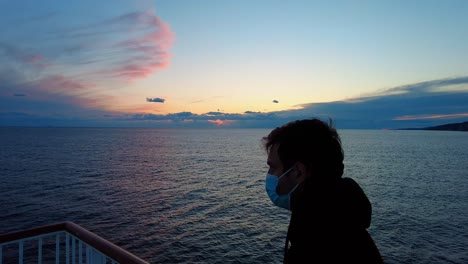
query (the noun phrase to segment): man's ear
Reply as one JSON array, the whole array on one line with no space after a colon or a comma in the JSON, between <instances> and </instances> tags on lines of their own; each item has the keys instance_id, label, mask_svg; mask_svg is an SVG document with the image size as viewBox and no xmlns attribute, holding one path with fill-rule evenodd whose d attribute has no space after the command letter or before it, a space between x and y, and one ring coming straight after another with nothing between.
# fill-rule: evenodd
<instances>
[{"instance_id":1,"label":"man's ear","mask_svg":"<svg viewBox=\"0 0 468 264\"><path fill-rule=\"evenodd\" d=\"M296 176L296 180L298 183L302 183L306 178L307 174L307 168L304 163L303 163L299 161L297 162L296 163L296 169L297 171Z\"/></svg>"}]
</instances>

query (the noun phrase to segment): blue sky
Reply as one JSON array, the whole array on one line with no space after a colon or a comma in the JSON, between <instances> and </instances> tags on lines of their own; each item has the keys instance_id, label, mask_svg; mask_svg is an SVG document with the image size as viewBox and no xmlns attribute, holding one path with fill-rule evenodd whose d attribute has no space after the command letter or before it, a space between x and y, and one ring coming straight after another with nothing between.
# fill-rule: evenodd
<instances>
[{"instance_id":1,"label":"blue sky","mask_svg":"<svg viewBox=\"0 0 468 264\"><path fill-rule=\"evenodd\" d=\"M467 1L234 1L227 0L171 1L118 0L114 1L19 1L0 1L0 125L15 126L106 126L183 127L273 127L294 119L316 117L335 119L337 126L347 128L387 128L422 127L468 120L468 5Z\"/></svg>"}]
</instances>

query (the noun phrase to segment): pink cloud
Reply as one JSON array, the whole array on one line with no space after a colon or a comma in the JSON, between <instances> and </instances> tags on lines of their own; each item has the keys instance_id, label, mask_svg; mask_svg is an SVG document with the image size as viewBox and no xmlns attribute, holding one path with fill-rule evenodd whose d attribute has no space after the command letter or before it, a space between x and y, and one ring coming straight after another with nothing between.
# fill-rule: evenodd
<instances>
[{"instance_id":1,"label":"pink cloud","mask_svg":"<svg viewBox=\"0 0 468 264\"><path fill-rule=\"evenodd\" d=\"M170 50L175 39L175 34L171 30L169 24L157 17L154 10L129 13L96 22L90 21L83 25L68 27L63 24L63 31L51 34L47 41L35 43L26 43L20 48L12 44L0 45L0 55L4 53L5 59L0 66L19 74L12 76L7 76L18 88L13 92L18 94L23 93L28 95L28 99L46 102L65 102L71 105L106 109L115 109L115 99L112 103L103 96L112 94L112 87L123 88L132 87L125 82L147 77L168 66L171 58Z\"/></svg>"},{"instance_id":2,"label":"pink cloud","mask_svg":"<svg viewBox=\"0 0 468 264\"><path fill-rule=\"evenodd\" d=\"M28 55L21 57L21 61L28 64L33 65L42 69L43 69L51 65L51 62L44 57L43 55L39 54L35 54L33 55Z\"/></svg>"},{"instance_id":3,"label":"pink cloud","mask_svg":"<svg viewBox=\"0 0 468 264\"><path fill-rule=\"evenodd\" d=\"M151 27L150 32L121 42L115 46L130 51L132 51L135 58L132 60L131 55L127 63L111 69L111 73L118 76L124 76L130 80L144 78L152 74L159 69L166 68L169 64L169 60L171 56L169 51L175 39L175 35L170 29L169 25L150 12L139 13L140 17L139 22L142 20ZM137 16L137 14L132 14L132 16Z\"/></svg>"},{"instance_id":4,"label":"pink cloud","mask_svg":"<svg viewBox=\"0 0 468 264\"><path fill-rule=\"evenodd\" d=\"M159 19L154 15L155 11L153 8L145 11L140 11L132 12L125 14L119 16L113 19L109 20L110 23L116 24L120 23L131 24L145 25L150 27L153 26L157 26L159 23Z\"/></svg>"},{"instance_id":5,"label":"pink cloud","mask_svg":"<svg viewBox=\"0 0 468 264\"><path fill-rule=\"evenodd\" d=\"M44 57L41 55L30 55L23 57L23 61L31 63L36 63L44 60Z\"/></svg>"},{"instance_id":6,"label":"pink cloud","mask_svg":"<svg viewBox=\"0 0 468 264\"><path fill-rule=\"evenodd\" d=\"M36 85L40 86L42 90L48 91L54 93L59 93L64 92L68 93L74 91L85 90L96 86L92 83L77 80L61 75L51 75L53 76L48 76L36 82Z\"/></svg>"},{"instance_id":7,"label":"pink cloud","mask_svg":"<svg viewBox=\"0 0 468 264\"><path fill-rule=\"evenodd\" d=\"M130 80L145 78L152 74L158 69L168 67L166 66L170 63L162 61L164 62L159 62L144 64L143 63L139 64L138 63L134 64L123 65L115 68L112 71L113 74L117 76L121 76L126 77Z\"/></svg>"},{"instance_id":8,"label":"pink cloud","mask_svg":"<svg viewBox=\"0 0 468 264\"><path fill-rule=\"evenodd\" d=\"M95 107L97 102L95 100L72 96L66 94L58 93L52 93L46 92L36 89L28 92L25 98L28 102L36 102L49 103L52 105L66 105L66 108L60 109L60 112L63 114L67 113L71 109L77 109L76 107L80 108L84 106L87 107ZM36 109L37 112L40 112L45 109Z\"/></svg>"},{"instance_id":9,"label":"pink cloud","mask_svg":"<svg viewBox=\"0 0 468 264\"><path fill-rule=\"evenodd\" d=\"M96 86L94 83L77 80L61 75L52 75L25 84L23 88L24 88L28 95L28 99L46 102L59 102L66 103L70 105L79 106L98 108L105 105L105 102L109 99L113 99L108 96L105 99L103 96L95 97L90 96L89 90Z\"/></svg>"},{"instance_id":10,"label":"pink cloud","mask_svg":"<svg viewBox=\"0 0 468 264\"><path fill-rule=\"evenodd\" d=\"M215 124L218 126L229 125L235 122L235 120L222 120L218 119L216 120L206 120L210 123Z\"/></svg>"}]
</instances>

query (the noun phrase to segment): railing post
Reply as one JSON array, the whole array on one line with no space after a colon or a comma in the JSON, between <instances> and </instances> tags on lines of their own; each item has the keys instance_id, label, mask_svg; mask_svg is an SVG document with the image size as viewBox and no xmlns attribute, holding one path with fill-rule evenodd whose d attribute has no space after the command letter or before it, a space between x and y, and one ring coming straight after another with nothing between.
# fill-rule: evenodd
<instances>
[{"instance_id":1,"label":"railing post","mask_svg":"<svg viewBox=\"0 0 468 264\"><path fill-rule=\"evenodd\" d=\"M66 232L65 239L66 239L65 246L66 262L65 262L66 264L70 264L70 247L69 243L70 235L67 233Z\"/></svg>"},{"instance_id":2,"label":"railing post","mask_svg":"<svg viewBox=\"0 0 468 264\"><path fill-rule=\"evenodd\" d=\"M75 253L76 249L75 251L76 244L75 246L75 240L76 240L74 236L71 237L72 241L72 264L76 264L76 251Z\"/></svg>"},{"instance_id":3,"label":"railing post","mask_svg":"<svg viewBox=\"0 0 468 264\"><path fill-rule=\"evenodd\" d=\"M79 253L78 261L79 259L79 264L82 264L82 244L83 244L81 240L78 241L79 245L78 252L79 252L78 255Z\"/></svg>"},{"instance_id":4,"label":"railing post","mask_svg":"<svg viewBox=\"0 0 468 264\"><path fill-rule=\"evenodd\" d=\"M38 240L38 264L42 264L42 241L43 243L42 238L41 236Z\"/></svg>"},{"instance_id":5,"label":"railing post","mask_svg":"<svg viewBox=\"0 0 468 264\"><path fill-rule=\"evenodd\" d=\"M23 264L23 240L20 240L19 245L19 264Z\"/></svg>"},{"instance_id":6,"label":"railing post","mask_svg":"<svg viewBox=\"0 0 468 264\"><path fill-rule=\"evenodd\" d=\"M86 244L86 264L88 264L92 263L91 260L91 250L90 246Z\"/></svg>"},{"instance_id":7,"label":"railing post","mask_svg":"<svg viewBox=\"0 0 468 264\"><path fill-rule=\"evenodd\" d=\"M92 257L91 263L94 264L100 264L104 263L102 261L102 254L98 251L94 249L91 249L92 255L91 253Z\"/></svg>"},{"instance_id":8,"label":"railing post","mask_svg":"<svg viewBox=\"0 0 468 264\"><path fill-rule=\"evenodd\" d=\"M57 234L56 237L56 256L55 263L57 264L61 263L59 262L60 260L60 234Z\"/></svg>"},{"instance_id":9,"label":"railing post","mask_svg":"<svg viewBox=\"0 0 468 264\"><path fill-rule=\"evenodd\" d=\"M65 222L52 225L45 226L3 234L0 234L0 264L11 262L10 257L14 258L18 256L18 263L29 262L30 257L34 258L34 254L23 253L29 250L30 246L37 246L37 263L42 264L45 252L48 259L49 240L52 244L55 236L55 263L77 264L77 260L81 264L85 263L89 264L126 263L132 263L147 264L147 262L89 231L71 222ZM13 250L12 254L3 254L4 248ZM61 245L61 239L62 233L65 239L63 247ZM32 243L32 245L27 244L25 247L24 243ZM65 255L61 257L61 250ZM7 257L4 263L3 259L6 255ZM47 246L45 251L44 246Z\"/></svg>"}]
</instances>

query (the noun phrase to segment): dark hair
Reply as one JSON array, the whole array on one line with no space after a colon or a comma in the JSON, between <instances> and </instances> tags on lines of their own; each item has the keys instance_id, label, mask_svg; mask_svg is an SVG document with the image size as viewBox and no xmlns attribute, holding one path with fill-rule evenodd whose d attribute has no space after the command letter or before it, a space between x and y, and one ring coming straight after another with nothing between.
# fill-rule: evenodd
<instances>
[{"instance_id":1,"label":"dark hair","mask_svg":"<svg viewBox=\"0 0 468 264\"><path fill-rule=\"evenodd\" d=\"M273 145L279 144L278 155L285 169L289 168L299 161L318 174L317 177L324 179L334 179L339 178L343 175L344 165L343 166L344 153L341 144L341 140L336 130L333 126L332 119L328 124L321 120L315 118L313 119L308 119L292 121L280 127L275 128L268 136L263 138L263 142L267 153Z\"/></svg>"}]
</instances>

